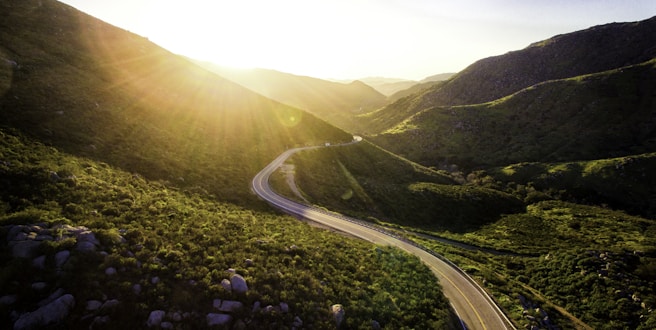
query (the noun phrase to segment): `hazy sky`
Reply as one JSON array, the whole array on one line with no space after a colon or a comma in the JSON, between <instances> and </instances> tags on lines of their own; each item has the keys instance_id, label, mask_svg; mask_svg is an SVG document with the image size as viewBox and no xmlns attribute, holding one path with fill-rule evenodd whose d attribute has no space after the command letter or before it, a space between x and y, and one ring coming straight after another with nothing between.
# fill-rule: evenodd
<instances>
[{"instance_id":1,"label":"hazy sky","mask_svg":"<svg viewBox=\"0 0 656 330\"><path fill-rule=\"evenodd\" d=\"M605 23L643 20L656 15L656 0L377 0L81 0L64 0L64 2L103 20L143 36L173 52L227 66L268 68L291 73L316 77L345 79L378 76L417 79L444 72L457 72L479 59L523 48L534 42L559 34L566 33Z\"/></svg>"}]
</instances>

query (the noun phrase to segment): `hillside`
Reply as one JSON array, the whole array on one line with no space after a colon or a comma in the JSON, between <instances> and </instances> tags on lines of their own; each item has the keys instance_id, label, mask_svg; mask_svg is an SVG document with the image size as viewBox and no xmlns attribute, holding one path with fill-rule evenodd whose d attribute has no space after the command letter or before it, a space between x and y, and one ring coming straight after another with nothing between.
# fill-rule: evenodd
<instances>
[{"instance_id":1,"label":"hillside","mask_svg":"<svg viewBox=\"0 0 656 330\"><path fill-rule=\"evenodd\" d=\"M418 83L417 81L400 79L393 78L377 77L368 77L366 78L362 78L358 80L372 87L378 91L382 94L389 97L391 95L399 91L409 88Z\"/></svg>"},{"instance_id":2,"label":"hillside","mask_svg":"<svg viewBox=\"0 0 656 330\"><path fill-rule=\"evenodd\" d=\"M165 180L175 186L203 188L223 199L243 203L252 198L247 186L253 175L280 152L291 146L330 141L349 141L351 136L329 125L310 114L268 99L203 69L154 45L145 39L81 14L69 7L53 3L3 1L0 16L0 45L3 90L0 96L0 125L17 128L38 140L68 152L97 159L153 179Z\"/></svg>"},{"instance_id":3,"label":"hillside","mask_svg":"<svg viewBox=\"0 0 656 330\"><path fill-rule=\"evenodd\" d=\"M639 22L606 24L575 32L556 36L546 40L534 43L521 50L479 60L457 74L444 85L437 85L426 91L404 98L362 118L363 126L372 134L381 132L397 125L416 113L433 106L463 105L487 102L512 94L520 90L545 81L572 77L614 69L647 61L656 55L656 17Z\"/></svg>"},{"instance_id":4,"label":"hillside","mask_svg":"<svg viewBox=\"0 0 656 330\"><path fill-rule=\"evenodd\" d=\"M607 158L656 151L656 94L653 87L656 83L656 59L640 64L600 73L559 80L554 80L539 84L493 102L463 106L444 106L429 108L411 117L399 125L373 138L375 142L403 156L429 166L445 166L453 163L467 169L495 166L530 161L557 161Z\"/></svg>"},{"instance_id":5,"label":"hillside","mask_svg":"<svg viewBox=\"0 0 656 330\"><path fill-rule=\"evenodd\" d=\"M4 329L64 328L69 329L134 329L150 327L185 329L210 329L211 321L229 328L233 326L254 329L299 327L335 329L335 321L330 309L333 304L341 304L347 313L342 325L355 328L370 326L374 320L387 327L450 328L449 308L431 271L416 258L394 249L378 247L325 230L319 230L295 218L264 211L257 211L218 201L207 194L177 190L101 162L64 153L5 129L0 129L0 279L0 327Z\"/></svg>"},{"instance_id":6,"label":"hillside","mask_svg":"<svg viewBox=\"0 0 656 330\"><path fill-rule=\"evenodd\" d=\"M309 112L338 127L351 131L357 130L353 123L353 116L374 110L386 105L386 97L371 87L360 81L354 81L350 83L340 83L304 76L300 76L271 70L261 69L244 70L224 68L206 63L201 63L201 65L220 75L267 97Z\"/></svg>"}]
</instances>

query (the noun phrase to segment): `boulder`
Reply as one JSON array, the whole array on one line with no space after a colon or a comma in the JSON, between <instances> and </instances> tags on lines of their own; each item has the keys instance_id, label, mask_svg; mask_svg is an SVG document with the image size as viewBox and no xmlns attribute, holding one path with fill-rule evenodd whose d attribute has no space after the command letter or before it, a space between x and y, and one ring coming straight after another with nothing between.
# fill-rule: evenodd
<instances>
[{"instance_id":1,"label":"boulder","mask_svg":"<svg viewBox=\"0 0 656 330\"><path fill-rule=\"evenodd\" d=\"M232 292L232 286L230 280L226 279L224 279L221 281L221 285L226 291L231 292Z\"/></svg>"},{"instance_id":2,"label":"boulder","mask_svg":"<svg viewBox=\"0 0 656 330\"><path fill-rule=\"evenodd\" d=\"M220 299L215 299L213 304L214 308L215 308L222 312L235 312L240 310L244 307L243 303L237 301L225 300L221 301Z\"/></svg>"},{"instance_id":3,"label":"boulder","mask_svg":"<svg viewBox=\"0 0 656 330\"><path fill-rule=\"evenodd\" d=\"M37 254L39 245L41 244L39 241L25 240L23 241L18 241L13 245L12 250L12 255L17 258L34 258Z\"/></svg>"},{"instance_id":4,"label":"boulder","mask_svg":"<svg viewBox=\"0 0 656 330\"><path fill-rule=\"evenodd\" d=\"M42 269L41 270L45 269L46 257L44 254L33 259L32 264L32 266L38 269Z\"/></svg>"},{"instance_id":5,"label":"boulder","mask_svg":"<svg viewBox=\"0 0 656 330\"><path fill-rule=\"evenodd\" d=\"M90 311L94 311L100 309L103 303L97 300L88 300L86 304L86 310Z\"/></svg>"},{"instance_id":6,"label":"boulder","mask_svg":"<svg viewBox=\"0 0 656 330\"><path fill-rule=\"evenodd\" d=\"M109 267L105 269L105 274L109 276L116 275L117 271L114 267Z\"/></svg>"},{"instance_id":7,"label":"boulder","mask_svg":"<svg viewBox=\"0 0 656 330\"><path fill-rule=\"evenodd\" d=\"M164 317L166 313L164 311L160 310L155 310L150 313L147 321L146 324L148 327L159 327L161 324Z\"/></svg>"},{"instance_id":8,"label":"boulder","mask_svg":"<svg viewBox=\"0 0 656 330\"><path fill-rule=\"evenodd\" d=\"M240 275L238 274L233 274L231 277L230 281L231 283L232 291L239 294L243 294L247 292L248 290L248 286L245 279Z\"/></svg>"},{"instance_id":9,"label":"boulder","mask_svg":"<svg viewBox=\"0 0 656 330\"><path fill-rule=\"evenodd\" d=\"M76 244L75 248L77 251L84 252L92 252L96 251L96 245L91 242L87 241L78 241Z\"/></svg>"},{"instance_id":10,"label":"boulder","mask_svg":"<svg viewBox=\"0 0 656 330\"><path fill-rule=\"evenodd\" d=\"M302 320L299 316L295 316L294 320L293 321L293 326L297 328L299 328L303 325L303 321Z\"/></svg>"},{"instance_id":11,"label":"boulder","mask_svg":"<svg viewBox=\"0 0 656 330\"><path fill-rule=\"evenodd\" d=\"M345 311L342 305L340 304L335 304L331 306L331 311L335 320L337 327L339 327L343 321L345 316Z\"/></svg>"},{"instance_id":12,"label":"boulder","mask_svg":"<svg viewBox=\"0 0 656 330\"><path fill-rule=\"evenodd\" d=\"M40 291L46 288L47 286L48 285L44 282L33 282L31 286L33 290Z\"/></svg>"},{"instance_id":13,"label":"boulder","mask_svg":"<svg viewBox=\"0 0 656 330\"><path fill-rule=\"evenodd\" d=\"M160 328L163 329L173 329L173 324L171 322L165 321L160 324Z\"/></svg>"},{"instance_id":14,"label":"boulder","mask_svg":"<svg viewBox=\"0 0 656 330\"><path fill-rule=\"evenodd\" d=\"M17 301L18 297L17 295L3 295L5 296L0 296L0 305L11 305L15 303Z\"/></svg>"},{"instance_id":15,"label":"boulder","mask_svg":"<svg viewBox=\"0 0 656 330\"><path fill-rule=\"evenodd\" d=\"M41 328L47 325L54 324L60 322L66 318L75 304L75 299L71 294L67 294L60 297L48 304L32 312L21 315L19 319L14 324L14 329L18 330L25 329Z\"/></svg>"},{"instance_id":16,"label":"boulder","mask_svg":"<svg viewBox=\"0 0 656 330\"><path fill-rule=\"evenodd\" d=\"M280 305L280 309L282 313L288 313L289 311L289 305L287 303L283 302L281 302Z\"/></svg>"},{"instance_id":17,"label":"boulder","mask_svg":"<svg viewBox=\"0 0 656 330\"><path fill-rule=\"evenodd\" d=\"M70 251L68 250L64 250L57 252L55 255L55 264L56 268L60 269L68 260L70 256Z\"/></svg>"},{"instance_id":18,"label":"boulder","mask_svg":"<svg viewBox=\"0 0 656 330\"><path fill-rule=\"evenodd\" d=\"M225 326L229 324L232 320L232 316L231 315L215 313L208 313L206 317L207 325L210 326Z\"/></svg>"}]
</instances>

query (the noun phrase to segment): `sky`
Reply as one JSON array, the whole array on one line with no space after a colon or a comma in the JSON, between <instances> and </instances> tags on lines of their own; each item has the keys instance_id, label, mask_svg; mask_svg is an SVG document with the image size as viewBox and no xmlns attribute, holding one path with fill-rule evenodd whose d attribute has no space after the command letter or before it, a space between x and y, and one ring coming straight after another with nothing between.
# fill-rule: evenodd
<instances>
[{"instance_id":1,"label":"sky","mask_svg":"<svg viewBox=\"0 0 656 330\"><path fill-rule=\"evenodd\" d=\"M650 0L228 0L62 0L67 4L105 21L140 35L175 53L225 66L244 68L263 68L326 79L355 79L367 77L388 77L419 80L431 75L448 72L458 72L479 59L521 49L534 42L601 24L643 20L656 15L656 1Z\"/></svg>"}]
</instances>

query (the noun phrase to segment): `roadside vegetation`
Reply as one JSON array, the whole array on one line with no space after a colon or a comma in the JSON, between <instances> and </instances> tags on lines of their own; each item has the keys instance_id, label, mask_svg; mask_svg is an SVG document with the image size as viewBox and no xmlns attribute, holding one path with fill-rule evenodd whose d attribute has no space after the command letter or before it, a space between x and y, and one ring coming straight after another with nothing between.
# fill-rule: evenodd
<instances>
[{"instance_id":1,"label":"roadside vegetation","mask_svg":"<svg viewBox=\"0 0 656 330\"><path fill-rule=\"evenodd\" d=\"M542 321L547 314L549 322L564 328L587 327L598 329L651 329L656 323L656 316L653 312L656 300L654 272L656 268L656 221L652 220L653 184L653 154L569 163L523 163L469 173L433 171L393 156L363 141L355 145L337 149L327 148L296 154L291 160L294 164L299 188L310 202L390 227L450 258L482 284L519 325L546 326ZM474 250L467 250L443 244L412 232L446 238L470 244ZM475 251L476 247L491 249L498 252ZM287 183L278 180L277 187Z\"/></svg>"},{"instance_id":2,"label":"roadside vegetation","mask_svg":"<svg viewBox=\"0 0 656 330\"><path fill-rule=\"evenodd\" d=\"M213 299L236 300L247 306L232 316L253 328L265 326L290 327L297 316L307 328L335 328L335 322L330 312L330 305L341 303L346 311L344 328L370 328L373 320L386 329L413 328L448 328L452 323L449 306L431 272L418 259L395 249L378 247L324 230L316 229L291 217L268 212L251 210L219 201L209 195L186 189L174 189L136 174L127 173L105 163L72 156L2 129L0 143L0 236L5 238L15 225L37 225L46 229L64 225L87 227L100 239L102 251L86 252L75 250L75 239L53 240L40 245L34 255L43 255L50 261L58 251L70 250L70 259L58 270L47 261L45 269L36 272L33 260L12 257L12 248L6 244L0 245L0 296L18 296L14 304L0 306L0 323L10 328L15 314L33 311L37 303L59 288L73 295L77 302L65 324L67 328L88 328L100 312L111 318L106 324L94 324L94 328L142 327L153 309L190 315L175 327L191 329L206 327L205 314L213 311ZM246 278L250 290L242 296L222 287L222 280L230 277L230 269ZM120 303L107 310L91 312L87 308L87 300L115 300ZM289 311L250 313L256 303L262 306L287 304ZM45 288L35 289L34 283L45 283ZM111 266L117 273L107 271ZM141 287L135 292L135 283Z\"/></svg>"}]
</instances>

